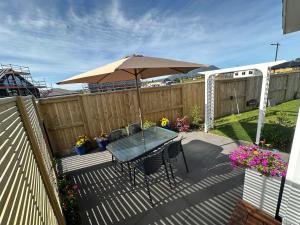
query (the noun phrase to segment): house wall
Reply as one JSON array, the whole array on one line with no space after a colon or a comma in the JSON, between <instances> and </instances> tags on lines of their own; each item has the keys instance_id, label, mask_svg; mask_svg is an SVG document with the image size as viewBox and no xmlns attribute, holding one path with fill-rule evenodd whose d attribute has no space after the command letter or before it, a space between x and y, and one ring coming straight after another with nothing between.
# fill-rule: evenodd
<instances>
[{"instance_id":1,"label":"house wall","mask_svg":"<svg viewBox=\"0 0 300 225\"><path fill-rule=\"evenodd\" d=\"M112 92L77 95L70 96L40 99L38 105L53 149L56 154L61 155L67 154L71 151L76 139L79 135L85 134L92 138L98 135L102 132L108 133L113 130L124 127L133 122L138 122L138 106L136 92L135 90L125 90ZM149 120L157 122L164 116L168 117L173 122L177 117L186 115L190 117L193 106L198 105L203 119L204 117L204 81L195 82L180 84L162 87L148 88L141 89L141 102L145 120ZM224 79L216 80L215 87L215 117L217 118L237 112L236 99L240 112L252 110L255 106L246 106L247 101L254 99L259 103L262 77L251 77L236 79ZM278 103L290 100L296 97L300 97L300 73L272 75L270 83L269 98L274 102Z\"/></svg>"}]
</instances>

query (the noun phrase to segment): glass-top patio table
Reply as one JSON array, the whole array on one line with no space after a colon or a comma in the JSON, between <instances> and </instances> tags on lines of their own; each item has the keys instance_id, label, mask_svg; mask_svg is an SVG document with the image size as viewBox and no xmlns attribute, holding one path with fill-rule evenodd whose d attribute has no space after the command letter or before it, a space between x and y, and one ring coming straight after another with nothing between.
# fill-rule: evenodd
<instances>
[{"instance_id":1,"label":"glass-top patio table","mask_svg":"<svg viewBox=\"0 0 300 225\"><path fill-rule=\"evenodd\" d=\"M128 162L138 158L141 156L154 150L158 147L171 140L177 137L178 135L177 133L160 127L155 126L134 134L118 140L111 143L107 146L107 148L115 158L122 162Z\"/></svg>"}]
</instances>

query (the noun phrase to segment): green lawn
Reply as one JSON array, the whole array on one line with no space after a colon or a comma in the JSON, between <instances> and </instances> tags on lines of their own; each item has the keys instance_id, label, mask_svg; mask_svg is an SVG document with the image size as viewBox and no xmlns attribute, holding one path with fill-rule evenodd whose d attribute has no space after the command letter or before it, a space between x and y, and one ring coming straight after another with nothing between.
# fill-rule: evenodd
<instances>
[{"instance_id":1,"label":"green lawn","mask_svg":"<svg viewBox=\"0 0 300 225\"><path fill-rule=\"evenodd\" d=\"M257 124L258 116L258 109L242 113L239 115L233 115L225 117L215 120L215 129L209 132L212 133L223 136L229 137L236 140L243 140L251 142L255 142ZM268 107L267 109L265 121L265 126L271 131L273 126L275 129L274 123L275 118L276 120L276 115L280 112L285 112L289 120L295 125L297 117L300 104L300 99L297 99L277 105L272 107ZM287 129L294 129L292 127Z\"/></svg>"}]
</instances>

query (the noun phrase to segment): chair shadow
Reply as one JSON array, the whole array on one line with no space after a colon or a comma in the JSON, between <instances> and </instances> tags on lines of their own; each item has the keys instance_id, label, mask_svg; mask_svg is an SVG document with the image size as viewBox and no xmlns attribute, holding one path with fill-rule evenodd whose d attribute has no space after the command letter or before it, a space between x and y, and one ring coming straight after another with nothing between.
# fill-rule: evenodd
<instances>
[{"instance_id":1,"label":"chair shadow","mask_svg":"<svg viewBox=\"0 0 300 225\"><path fill-rule=\"evenodd\" d=\"M68 174L72 179L79 186L78 193L80 212L83 224L225 224L228 222L237 200L241 199L244 173L242 170L234 170L232 169L227 155L222 154L222 147L198 140L193 140L183 146L190 173L186 173L184 163L180 154L174 166L175 170L176 186L170 189L163 167L156 175L151 176L150 184L151 192L154 202L153 206L150 205L142 174L137 174L136 180L137 184L134 189L130 184L128 175L119 170L115 171L113 164L109 161L70 171ZM101 157L101 154L96 154L92 157Z\"/></svg>"}]
</instances>

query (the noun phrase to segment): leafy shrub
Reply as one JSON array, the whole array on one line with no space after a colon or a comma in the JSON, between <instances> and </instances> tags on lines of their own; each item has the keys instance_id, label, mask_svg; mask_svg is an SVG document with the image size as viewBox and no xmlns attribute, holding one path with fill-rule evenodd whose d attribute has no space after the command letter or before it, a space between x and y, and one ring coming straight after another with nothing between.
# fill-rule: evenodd
<instances>
[{"instance_id":1,"label":"leafy shrub","mask_svg":"<svg viewBox=\"0 0 300 225\"><path fill-rule=\"evenodd\" d=\"M262 138L266 143L271 144L271 147L274 148L278 149L281 151L289 152L293 138L295 122L293 121L289 118L287 113L282 111L277 113L275 118L269 122L272 124L265 124L263 129L262 132Z\"/></svg>"},{"instance_id":2,"label":"leafy shrub","mask_svg":"<svg viewBox=\"0 0 300 225\"><path fill-rule=\"evenodd\" d=\"M60 195L60 199L62 204L62 208L66 219L67 224L81 224L78 205L77 192L78 187L76 183L75 185L70 178L66 176L60 176L58 179L58 187Z\"/></svg>"},{"instance_id":3,"label":"leafy shrub","mask_svg":"<svg viewBox=\"0 0 300 225\"><path fill-rule=\"evenodd\" d=\"M192 119L191 123L192 127L197 128L199 128L203 122L201 114L200 107L196 105L194 105L192 109L191 115Z\"/></svg>"},{"instance_id":4,"label":"leafy shrub","mask_svg":"<svg viewBox=\"0 0 300 225\"><path fill-rule=\"evenodd\" d=\"M151 127L156 126L156 123L151 121L146 120L143 124L144 129L150 128Z\"/></svg>"}]
</instances>

